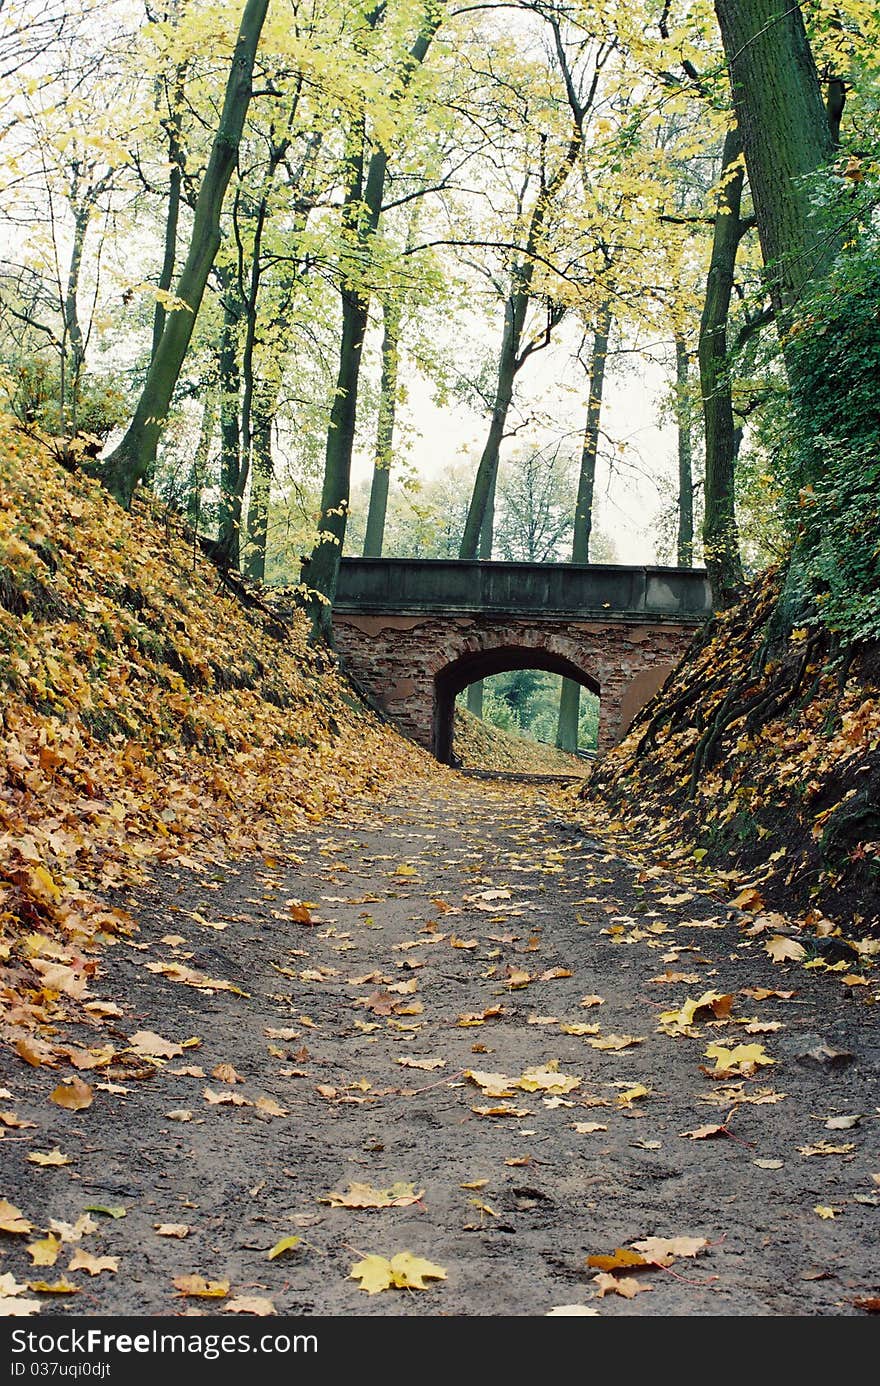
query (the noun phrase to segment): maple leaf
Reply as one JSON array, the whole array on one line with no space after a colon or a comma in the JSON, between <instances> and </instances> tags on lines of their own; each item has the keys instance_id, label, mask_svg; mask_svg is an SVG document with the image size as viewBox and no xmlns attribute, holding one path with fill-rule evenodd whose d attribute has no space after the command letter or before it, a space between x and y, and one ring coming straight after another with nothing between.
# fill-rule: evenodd
<instances>
[{"instance_id":1,"label":"maple leaf","mask_svg":"<svg viewBox=\"0 0 880 1386\"><path fill-rule=\"evenodd\" d=\"M574 1075L566 1075L558 1072L558 1061L549 1061L545 1066L526 1069L522 1076L516 1081L515 1086L527 1092L544 1091L556 1094L565 1094L580 1086L582 1080Z\"/></svg>"},{"instance_id":2,"label":"maple leaf","mask_svg":"<svg viewBox=\"0 0 880 1386\"><path fill-rule=\"evenodd\" d=\"M839 1210L827 1205L815 1205L814 1210L821 1219L826 1220L834 1219Z\"/></svg>"},{"instance_id":3,"label":"maple leaf","mask_svg":"<svg viewBox=\"0 0 880 1386\"><path fill-rule=\"evenodd\" d=\"M61 1083L50 1094L50 1100L64 1109L75 1112L88 1108L93 1103L93 1091L91 1087L76 1076Z\"/></svg>"},{"instance_id":4,"label":"maple leaf","mask_svg":"<svg viewBox=\"0 0 880 1386\"><path fill-rule=\"evenodd\" d=\"M513 1095L512 1089L517 1084L504 1074L469 1070L465 1070L463 1076L481 1089L486 1096L493 1097L509 1097Z\"/></svg>"},{"instance_id":5,"label":"maple leaf","mask_svg":"<svg viewBox=\"0 0 880 1386\"><path fill-rule=\"evenodd\" d=\"M636 1084L619 1093L615 1101L619 1107L629 1107L635 1100L650 1095L651 1089L641 1084Z\"/></svg>"},{"instance_id":6,"label":"maple leaf","mask_svg":"<svg viewBox=\"0 0 880 1386\"><path fill-rule=\"evenodd\" d=\"M230 1086L241 1083L245 1081L232 1064L224 1062L218 1064L212 1071L211 1076L221 1082Z\"/></svg>"},{"instance_id":7,"label":"maple leaf","mask_svg":"<svg viewBox=\"0 0 880 1386\"><path fill-rule=\"evenodd\" d=\"M198 1274L192 1274L175 1277L172 1282L181 1297L212 1298L222 1298L228 1295L230 1286L228 1280L211 1281Z\"/></svg>"},{"instance_id":8,"label":"maple leaf","mask_svg":"<svg viewBox=\"0 0 880 1386\"><path fill-rule=\"evenodd\" d=\"M579 1003L582 1008L592 1008L604 1004L604 998L596 994L590 994L583 997Z\"/></svg>"},{"instance_id":9,"label":"maple leaf","mask_svg":"<svg viewBox=\"0 0 880 1386\"><path fill-rule=\"evenodd\" d=\"M137 1032L129 1037L129 1043L132 1050L140 1056L151 1058L175 1058L184 1052L181 1045L166 1039L151 1030Z\"/></svg>"},{"instance_id":10,"label":"maple leaf","mask_svg":"<svg viewBox=\"0 0 880 1386\"><path fill-rule=\"evenodd\" d=\"M503 1007L499 1005L486 1008L483 1012L467 1013L459 1015L457 1022L458 1026L465 1028L482 1025L488 1021L500 1018L503 1013Z\"/></svg>"},{"instance_id":11,"label":"maple leaf","mask_svg":"<svg viewBox=\"0 0 880 1386\"><path fill-rule=\"evenodd\" d=\"M594 1308L588 1306L577 1304L564 1305L556 1306L547 1311L547 1316L599 1316L599 1311Z\"/></svg>"},{"instance_id":12,"label":"maple leaf","mask_svg":"<svg viewBox=\"0 0 880 1386\"><path fill-rule=\"evenodd\" d=\"M72 1163L71 1157L65 1154L60 1149L56 1148L49 1152L45 1153L35 1151L28 1153L27 1160L32 1163L42 1167L59 1167L68 1165Z\"/></svg>"},{"instance_id":13,"label":"maple leaf","mask_svg":"<svg viewBox=\"0 0 880 1386\"><path fill-rule=\"evenodd\" d=\"M187 1224L177 1223L162 1223L154 1225L154 1230L158 1236L178 1239L182 1239L188 1236L190 1232L190 1228Z\"/></svg>"},{"instance_id":14,"label":"maple leaf","mask_svg":"<svg viewBox=\"0 0 880 1386\"><path fill-rule=\"evenodd\" d=\"M21 1297L10 1297L0 1296L0 1317L22 1317L34 1315L42 1311L40 1301Z\"/></svg>"},{"instance_id":15,"label":"maple leaf","mask_svg":"<svg viewBox=\"0 0 880 1386\"><path fill-rule=\"evenodd\" d=\"M725 1077L734 1074L753 1074L759 1066L772 1065L776 1061L767 1055L763 1047L757 1044L739 1045L729 1048L713 1042L705 1050L706 1057L715 1060L715 1070L703 1070L713 1077Z\"/></svg>"},{"instance_id":16,"label":"maple leaf","mask_svg":"<svg viewBox=\"0 0 880 1386\"><path fill-rule=\"evenodd\" d=\"M397 1182L385 1190L376 1189L367 1184L352 1182L346 1192L332 1191L317 1200L336 1208L344 1208L361 1210L408 1206L420 1202L424 1195L424 1189L417 1191L412 1183Z\"/></svg>"},{"instance_id":17,"label":"maple leaf","mask_svg":"<svg viewBox=\"0 0 880 1386\"><path fill-rule=\"evenodd\" d=\"M668 1266L674 1258L681 1257L690 1258L695 1257L708 1247L709 1243L706 1238L681 1236L670 1238L653 1237L631 1243L635 1249L644 1255L646 1259L658 1265Z\"/></svg>"},{"instance_id":18,"label":"maple leaf","mask_svg":"<svg viewBox=\"0 0 880 1386\"><path fill-rule=\"evenodd\" d=\"M49 1226L52 1232L56 1234L63 1243L74 1243L79 1241L82 1237L98 1230L98 1226L87 1212L81 1214L74 1224L50 1218Z\"/></svg>"},{"instance_id":19,"label":"maple leaf","mask_svg":"<svg viewBox=\"0 0 880 1386\"><path fill-rule=\"evenodd\" d=\"M619 1278L607 1272L601 1272L591 1278L597 1286L597 1294L600 1299L610 1292L629 1299L633 1298L638 1294L653 1289L650 1285L642 1284L633 1277L627 1277Z\"/></svg>"},{"instance_id":20,"label":"maple leaf","mask_svg":"<svg viewBox=\"0 0 880 1386\"><path fill-rule=\"evenodd\" d=\"M396 1058L395 1062L399 1065L408 1068L428 1071L432 1071L446 1067L446 1061L441 1058L416 1058L409 1056L402 1056Z\"/></svg>"},{"instance_id":21,"label":"maple leaf","mask_svg":"<svg viewBox=\"0 0 880 1386\"><path fill-rule=\"evenodd\" d=\"M34 1292L48 1294L75 1294L81 1292L81 1287L63 1277L57 1281L50 1283L43 1280L33 1280L28 1282L28 1288Z\"/></svg>"},{"instance_id":22,"label":"maple leaf","mask_svg":"<svg viewBox=\"0 0 880 1386\"><path fill-rule=\"evenodd\" d=\"M237 1296L227 1301L224 1305L221 1312L226 1313L233 1313L248 1314L256 1316L269 1316L278 1314L274 1304L269 1298L257 1296Z\"/></svg>"},{"instance_id":23,"label":"maple leaf","mask_svg":"<svg viewBox=\"0 0 880 1386\"><path fill-rule=\"evenodd\" d=\"M574 1023L561 1024L559 1028L561 1033L582 1037L588 1035L595 1035L600 1033L601 1029L600 1025L596 1024Z\"/></svg>"},{"instance_id":24,"label":"maple leaf","mask_svg":"<svg viewBox=\"0 0 880 1386\"><path fill-rule=\"evenodd\" d=\"M781 962L788 960L799 961L807 956L805 947L796 940L788 938L782 935L775 935L764 943L765 950L774 961Z\"/></svg>"},{"instance_id":25,"label":"maple leaf","mask_svg":"<svg viewBox=\"0 0 880 1386\"><path fill-rule=\"evenodd\" d=\"M350 1278L360 1281L360 1288L370 1294L378 1293L390 1288L427 1289L426 1280L431 1279L444 1280L448 1277L445 1269L407 1251L395 1255L390 1260L378 1255L368 1255L351 1267Z\"/></svg>"},{"instance_id":26,"label":"maple leaf","mask_svg":"<svg viewBox=\"0 0 880 1386\"><path fill-rule=\"evenodd\" d=\"M4 1199L0 1199L0 1232L15 1235L25 1235L33 1231L33 1226L17 1207Z\"/></svg>"},{"instance_id":27,"label":"maple leaf","mask_svg":"<svg viewBox=\"0 0 880 1386\"><path fill-rule=\"evenodd\" d=\"M855 1148L853 1143L845 1143L838 1146L822 1140L814 1144L798 1147L798 1153L805 1157L843 1155L852 1152Z\"/></svg>"},{"instance_id":28,"label":"maple leaf","mask_svg":"<svg viewBox=\"0 0 880 1386\"><path fill-rule=\"evenodd\" d=\"M593 1038L587 1038L586 1043L597 1050L610 1051L620 1051L645 1042L643 1038L630 1035L609 1034Z\"/></svg>"},{"instance_id":29,"label":"maple leaf","mask_svg":"<svg viewBox=\"0 0 880 1386\"><path fill-rule=\"evenodd\" d=\"M516 1107L509 1103L504 1103L490 1107L474 1107L471 1109L476 1115L491 1117L512 1117L519 1118L530 1115L530 1110Z\"/></svg>"},{"instance_id":30,"label":"maple leaf","mask_svg":"<svg viewBox=\"0 0 880 1386\"><path fill-rule=\"evenodd\" d=\"M594 1122L581 1122L573 1124L573 1129L580 1134L591 1134L597 1132L608 1130L608 1125Z\"/></svg>"},{"instance_id":31,"label":"maple leaf","mask_svg":"<svg viewBox=\"0 0 880 1386\"><path fill-rule=\"evenodd\" d=\"M104 1272L117 1273L119 1263L117 1257L110 1256L98 1257L81 1248L77 1248L68 1265L68 1271L83 1270L92 1276L96 1276Z\"/></svg>"},{"instance_id":32,"label":"maple leaf","mask_svg":"<svg viewBox=\"0 0 880 1386\"><path fill-rule=\"evenodd\" d=\"M19 1118L15 1113L0 1111L0 1124L11 1129L27 1129L36 1127L36 1123L23 1119Z\"/></svg>"}]
</instances>

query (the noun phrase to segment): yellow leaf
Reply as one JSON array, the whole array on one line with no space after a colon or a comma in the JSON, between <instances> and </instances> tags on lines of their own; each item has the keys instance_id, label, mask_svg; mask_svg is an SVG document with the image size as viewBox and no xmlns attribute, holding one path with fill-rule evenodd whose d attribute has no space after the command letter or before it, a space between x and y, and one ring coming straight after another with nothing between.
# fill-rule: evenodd
<instances>
[{"instance_id":1,"label":"yellow leaf","mask_svg":"<svg viewBox=\"0 0 880 1386\"><path fill-rule=\"evenodd\" d=\"M228 1280L210 1281L198 1274L192 1274L175 1277L172 1282L181 1297L214 1298L222 1298L228 1294L230 1286Z\"/></svg>"},{"instance_id":2,"label":"yellow leaf","mask_svg":"<svg viewBox=\"0 0 880 1386\"><path fill-rule=\"evenodd\" d=\"M60 1107L74 1112L86 1109L93 1103L93 1091L91 1087L75 1075L69 1080L58 1085L50 1094L50 1100Z\"/></svg>"},{"instance_id":3,"label":"yellow leaf","mask_svg":"<svg viewBox=\"0 0 880 1386\"><path fill-rule=\"evenodd\" d=\"M272 1260L276 1259L286 1252L292 1250L300 1244L300 1237L296 1235L290 1235L279 1240L267 1253L267 1259Z\"/></svg>"},{"instance_id":4,"label":"yellow leaf","mask_svg":"<svg viewBox=\"0 0 880 1386\"><path fill-rule=\"evenodd\" d=\"M447 1273L445 1269L407 1251L395 1255L390 1260L377 1255L368 1255L352 1267L349 1277L360 1281L360 1288L372 1295L392 1287L424 1290L428 1288L424 1282L428 1279L446 1279Z\"/></svg>"},{"instance_id":5,"label":"yellow leaf","mask_svg":"<svg viewBox=\"0 0 880 1386\"><path fill-rule=\"evenodd\" d=\"M104 1272L114 1273L118 1271L118 1258L112 1256L98 1257L80 1248L76 1249L68 1266L69 1271L84 1270L94 1277Z\"/></svg>"},{"instance_id":6,"label":"yellow leaf","mask_svg":"<svg viewBox=\"0 0 880 1386\"><path fill-rule=\"evenodd\" d=\"M636 1100L650 1094L650 1089L641 1084L637 1084L618 1094L616 1102L619 1107L629 1107Z\"/></svg>"},{"instance_id":7,"label":"yellow leaf","mask_svg":"<svg viewBox=\"0 0 880 1386\"><path fill-rule=\"evenodd\" d=\"M781 962L788 960L799 961L806 957L806 948L796 940L788 938L783 935L776 935L768 940L764 945L765 950L774 961Z\"/></svg>"},{"instance_id":8,"label":"yellow leaf","mask_svg":"<svg viewBox=\"0 0 880 1386\"><path fill-rule=\"evenodd\" d=\"M618 1278L608 1272L601 1272L591 1278L597 1286L598 1297L603 1297L610 1292L629 1299L633 1298L638 1294L653 1289L650 1285L642 1284L633 1277Z\"/></svg>"},{"instance_id":9,"label":"yellow leaf","mask_svg":"<svg viewBox=\"0 0 880 1386\"><path fill-rule=\"evenodd\" d=\"M611 1034L594 1038L587 1038L586 1043L595 1049L606 1051L620 1051L644 1042L643 1038L630 1035L622 1035Z\"/></svg>"},{"instance_id":10,"label":"yellow leaf","mask_svg":"<svg viewBox=\"0 0 880 1386\"><path fill-rule=\"evenodd\" d=\"M153 1031L146 1030L137 1032L129 1037L129 1043L132 1050L138 1055L149 1058L171 1058L179 1056L184 1052L181 1045L163 1038Z\"/></svg>"},{"instance_id":11,"label":"yellow leaf","mask_svg":"<svg viewBox=\"0 0 880 1386\"><path fill-rule=\"evenodd\" d=\"M223 1306L222 1313L236 1313L249 1314L257 1316L270 1316L278 1313L273 1303L269 1298L258 1296L240 1296L231 1299Z\"/></svg>"},{"instance_id":12,"label":"yellow leaf","mask_svg":"<svg viewBox=\"0 0 880 1386\"><path fill-rule=\"evenodd\" d=\"M430 1071L440 1069L446 1066L446 1061L441 1058L415 1058L407 1056L403 1056L396 1059L396 1063L401 1066L408 1068Z\"/></svg>"},{"instance_id":13,"label":"yellow leaf","mask_svg":"<svg viewBox=\"0 0 880 1386\"><path fill-rule=\"evenodd\" d=\"M159 1236L168 1237L178 1239L183 1239L189 1235L190 1229L187 1224L167 1223L161 1223L154 1226L155 1233Z\"/></svg>"},{"instance_id":14,"label":"yellow leaf","mask_svg":"<svg viewBox=\"0 0 880 1386\"><path fill-rule=\"evenodd\" d=\"M33 1231L33 1226L24 1216L19 1209L4 1199L0 1199L0 1232L16 1235L25 1235Z\"/></svg>"},{"instance_id":15,"label":"yellow leaf","mask_svg":"<svg viewBox=\"0 0 880 1386\"><path fill-rule=\"evenodd\" d=\"M486 1096L493 1097L507 1097L512 1096L513 1081L504 1074L478 1071L466 1070L463 1076L480 1087Z\"/></svg>"},{"instance_id":16,"label":"yellow leaf","mask_svg":"<svg viewBox=\"0 0 880 1386\"><path fill-rule=\"evenodd\" d=\"M527 1092L544 1091L556 1094L565 1094L580 1086L581 1080L578 1076L559 1074L557 1062L553 1061L541 1068L530 1068L516 1081L515 1086Z\"/></svg>"},{"instance_id":17,"label":"yellow leaf","mask_svg":"<svg viewBox=\"0 0 880 1386\"><path fill-rule=\"evenodd\" d=\"M607 1255L601 1254L588 1256L586 1263L588 1267L603 1271L612 1271L620 1269L639 1269L652 1267L653 1263L637 1252L626 1248L616 1248L614 1252Z\"/></svg>"},{"instance_id":18,"label":"yellow leaf","mask_svg":"<svg viewBox=\"0 0 880 1386\"><path fill-rule=\"evenodd\" d=\"M424 1190L416 1191L414 1184L398 1182L383 1190L376 1189L365 1183L351 1182L346 1193L332 1191L317 1200L334 1208L363 1209L377 1209L391 1207L403 1207L418 1203L424 1197Z\"/></svg>"},{"instance_id":19,"label":"yellow leaf","mask_svg":"<svg viewBox=\"0 0 880 1386\"><path fill-rule=\"evenodd\" d=\"M836 1211L833 1207L825 1205L816 1205L814 1208L814 1212L816 1212L821 1219L825 1220L834 1219Z\"/></svg>"},{"instance_id":20,"label":"yellow leaf","mask_svg":"<svg viewBox=\"0 0 880 1386\"><path fill-rule=\"evenodd\" d=\"M51 1283L42 1280L28 1281L28 1288L34 1292L50 1294L71 1294L80 1293L81 1287L63 1277L58 1281Z\"/></svg>"},{"instance_id":21,"label":"yellow leaf","mask_svg":"<svg viewBox=\"0 0 880 1386\"><path fill-rule=\"evenodd\" d=\"M707 1238L680 1236L672 1238L663 1238L653 1237L631 1243L633 1247L651 1261L664 1266L669 1264L674 1257L693 1258L709 1246Z\"/></svg>"},{"instance_id":22,"label":"yellow leaf","mask_svg":"<svg viewBox=\"0 0 880 1386\"><path fill-rule=\"evenodd\" d=\"M28 1154L27 1159L30 1162L42 1167L59 1167L68 1165L72 1163L71 1157L63 1153L60 1149L56 1148L47 1153L35 1151Z\"/></svg>"},{"instance_id":23,"label":"yellow leaf","mask_svg":"<svg viewBox=\"0 0 880 1386\"><path fill-rule=\"evenodd\" d=\"M758 1044L740 1045L728 1048L714 1042L705 1049L705 1056L716 1061L712 1076L721 1076L731 1074L747 1074L755 1071L758 1066L772 1065L776 1061L766 1054L763 1046Z\"/></svg>"}]
</instances>

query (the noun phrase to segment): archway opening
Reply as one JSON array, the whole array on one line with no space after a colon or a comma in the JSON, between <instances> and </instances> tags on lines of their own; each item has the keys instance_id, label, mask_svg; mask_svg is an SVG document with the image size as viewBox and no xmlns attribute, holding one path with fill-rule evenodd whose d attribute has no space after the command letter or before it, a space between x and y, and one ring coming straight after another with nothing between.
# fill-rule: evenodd
<instances>
[{"instance_id":1,"label":"archway opening","mask_svg":"<svg viewBox=\"0 0 880 1386\"><path fill-rule=\"evenodd\" d=\"M473 762L473 754L495 755L499 764L486 768L502 768L502 764L523 760L523 768L541 769L544 762L548 771L569 770L577 774L579 754L589 758L598 740L599 685L596 679L563 656L539 648L508 646L465 654L438 672L435 684L433 750L438 759L445 763ZM467 711L465 691L482 684L482 709L471 700L472 712ZM563 725L569 728L564 742L570 753L566 756L555 751ZM517 741L534 749L524 757L515 755ZM565 699L569 710L560 724L560 703ZM466 748L464 757L455 750L456 726L459 739L458 752ZM539 745L546 747L546 756L537 755Z\"/></svg>"}]
</instances>

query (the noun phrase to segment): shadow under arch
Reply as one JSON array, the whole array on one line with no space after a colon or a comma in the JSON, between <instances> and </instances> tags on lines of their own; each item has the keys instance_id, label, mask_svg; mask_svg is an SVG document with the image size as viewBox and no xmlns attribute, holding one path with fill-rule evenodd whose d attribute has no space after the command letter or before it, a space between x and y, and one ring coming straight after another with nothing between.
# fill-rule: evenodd
<instances>
[{"instance_id":1,"label":"shadow under arch","mask_svg":"<svg viewBox=\"0 0 880 1386\"><path fill-rule=\"evenodd\" d=\"M451 764L455 700L458 694L473 682L517 669L540 669L576 682L596 695L600 694L599 682L565 657L549 650L531 647L506 645L466 653L444 667L435 676L432 748L435 757L443 764Z\"/></svg>"}]
</instances>

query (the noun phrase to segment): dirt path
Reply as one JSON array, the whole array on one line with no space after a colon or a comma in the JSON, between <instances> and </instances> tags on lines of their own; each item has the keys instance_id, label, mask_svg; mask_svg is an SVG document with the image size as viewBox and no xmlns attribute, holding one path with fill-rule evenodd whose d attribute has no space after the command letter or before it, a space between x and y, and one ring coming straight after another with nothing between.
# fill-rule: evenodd
<instances>
[{"instance_id":1,"label":"dirt path","mask_svg":"<svg viewBox=\"0 0 880 1386\"><path fill-rule=\"evenodd\" d=\"M98 1229L60 1250L53 1268L31 1268L23 1237L0 1238L0 1274L57 1281L77 1248L119 1260L116 1272L68 1272L80 1293L52 1297L52 1313L214 1313L232 1298L258 1297L287 1315L539 1315L573 1303L604 1315L835 1315L860 1313L853 1301L880 1294L877 1011L865 1003L874 990L794 965L775 965L722 902L615 858L542 803L540 791L454 781L437 798L403 797L294 843L288 860L238 864L212 880L170 872L140 904L137 942L108 949L92 992L122 1001L119 1036L149 1030L176 1044L199 1040L137 1080L86 1072L96 1100L76 1114L47 1101L59 1073L3 1058L4 1106L36 1127L5 1130L1 1195L16 1205L43 1236L52 1218L72 1224L89 1204L126 1212L124 1217L91 1212ZM708 1247L663 1269L619 1272L640 1288L632 1299L601 1286L585 1259L648 1237L706 1239ZM364 1254L423 1256L447 1272L420 1294L397 1288L368 1296L348 1274ZM761 1045L776 1062L745 1078L713 1079L700 1071L712 1043ZM709 990L734 996L729 1020L701 1011L687 1035L658 1032L658 1016ZM330 1206L322 1199L356 1182L381 1190L410 1185L418 1201L374 1211ZM231 1283L227 1299L182 1299L172 1280L188 1273ZM180 965L240 990L207 992L174 977ZM25 1157L58 1147L72 1163L40 1168ZM828 1064L806 1056L821 1044L854 1055ZM680 1134L714 1124L729 1130L696 1140ZM642 1040L617 1049L592 1046L610 1036ZM268 1250L294 1234L300 1243L269 1261ZM190 1229L183 1238L156 1234L163 1223ZM827 1128L828 1118L860 1116L849 1128ZM482 1086L463 1076L466 1070L497 1075Z\"/></svg>"}]
</instances>

